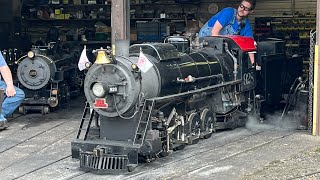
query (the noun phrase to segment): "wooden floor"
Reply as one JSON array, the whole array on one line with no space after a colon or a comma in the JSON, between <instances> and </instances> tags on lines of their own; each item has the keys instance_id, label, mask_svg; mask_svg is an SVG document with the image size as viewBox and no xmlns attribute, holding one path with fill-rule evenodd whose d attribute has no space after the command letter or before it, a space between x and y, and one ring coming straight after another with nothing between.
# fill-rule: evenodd
<instances>
[{"instance_id":1,"label":"wooden floor","mask_svg":"<svg viewBox=\"0 0 320 180\"><path fill-rule=\"evenodd\" d=\"M208 179L208 177L216 179L238 179L239 176L244 176L252 171L252 163L242 163L253 159L251 157L256 157L255 167L263 167L266 163L274 161L280 158L289 157L302 150L312 148L316 145L319 139L311 137L308 132L287 130L271 131L265 129L261 129L257 131L244 128L239 128L232 131L226 131L214 134L210 139L202 140L196 145L189 146L181 151L175 152L169 156L152 163L140 165L134 172L117 175L99 175L89 172L84 172L79 169L79 161L71 158L71 150L70 143L75 138L84 106L84 98L79 98L63 108L46 115L42 115L37 113L22 115L15 115L9 122L9 128L0 132L0 180L11 179L39 180L48 179ZM295 144L295 148L290 148L287 144ZM305 143L300 145L301 139Z\"/></svg>"}]
</instances>

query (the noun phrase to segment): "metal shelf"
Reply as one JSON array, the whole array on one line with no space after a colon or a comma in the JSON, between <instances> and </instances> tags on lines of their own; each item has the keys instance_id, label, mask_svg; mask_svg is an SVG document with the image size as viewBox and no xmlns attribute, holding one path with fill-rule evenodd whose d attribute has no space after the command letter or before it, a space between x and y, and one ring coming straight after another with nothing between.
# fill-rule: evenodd
<instances>
[{"instance_id":1,"label":"metal shelf","mask_svg":"<svg viewBox=\"0 0 320 180\"><path fill-rule=\"evenodd\" d=\"M111 18L98 18L94 19L23 19L23 21L31 21L36 22L40 21L38 22L42 22L49 21L47 22L58 21L102 21L111 20Z\"/></svg>"},{"instance_id":2,"label":"metal shelf","mask_svg":"<svg viewBox=\"0 0 320 180\"><path fill-rule=\"evenodd\" d=\"M75 7L111 7L111 4L53 4L41 5L33 4L35 5L29 4L24 4L21 6L27 7L31 7L29 8L36 7L66 7L70 8Z\"/></svg>"}]
</instances>

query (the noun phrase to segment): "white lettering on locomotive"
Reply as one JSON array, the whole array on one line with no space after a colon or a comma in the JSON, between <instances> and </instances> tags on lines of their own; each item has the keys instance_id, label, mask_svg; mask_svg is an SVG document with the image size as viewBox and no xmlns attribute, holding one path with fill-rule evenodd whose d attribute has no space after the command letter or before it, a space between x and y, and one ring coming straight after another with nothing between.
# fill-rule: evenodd
<instances>
[{"instance_id":1,"label":"white lettering on locomotive","mask_svg":"<svg viewBox=\"0 0 320 180\"><path fill-rule=\"evenodd\" d=\"M252 72L248 72L250 73L244 73L243 76L243 85L250 85L254 83L254 77Z\"/></svg>"}]
</instances>

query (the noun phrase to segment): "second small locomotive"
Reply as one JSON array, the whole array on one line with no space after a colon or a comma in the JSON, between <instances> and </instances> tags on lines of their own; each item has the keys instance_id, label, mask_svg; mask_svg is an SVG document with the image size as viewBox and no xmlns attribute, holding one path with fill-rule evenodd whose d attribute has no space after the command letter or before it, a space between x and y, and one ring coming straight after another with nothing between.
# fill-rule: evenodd
<instances>
[{"instance_id":1,"label":"second small locomotive","mask_svg":"<svg viewBox=\"0 0 320 180\"><path fill-rule=\"evenodd\" d=\"M19 81L18 86L23 89L26 95L25 99L19 108L19 112L24 114L30 110L40 110L42 114L46 114L50 112L50 108L54 108L63 103L67 102L71 96L79 94L82 83L82 78L77 67L78 54L77 51L71 50L70 46L62 45L58 43L50 43L46 46L40 46L34 47L25 55L20 58L16 61L17 66L17 78Z\"/></svg>"}]
</instances>

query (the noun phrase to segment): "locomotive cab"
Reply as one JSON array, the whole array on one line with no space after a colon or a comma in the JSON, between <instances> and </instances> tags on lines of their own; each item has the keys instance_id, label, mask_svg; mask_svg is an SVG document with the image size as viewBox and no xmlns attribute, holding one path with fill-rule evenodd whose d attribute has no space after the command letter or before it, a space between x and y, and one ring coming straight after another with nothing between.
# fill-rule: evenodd
<instances>
[{"instance_id":1,"label":"locomotive cab","mask_svg":"<svg viewBox=\"0 0 320 180\"><path fill-rule=\"evenodd\" d=\"M220 36L216 37L204 37L199 39L200 43L205 47L208 47L216 49L223 53L227 54L233 59L234 78L236 80L241 78L243 82L240 90L245 91L254 88L256 84L255 79L255 67L256 63L252 64L249 57L249 53L256 53L256 48L254 44L254 40L252 38L239 36ZM229 65L229 68L232 69L231 65Z\"/></svg>"}]
</instances>

